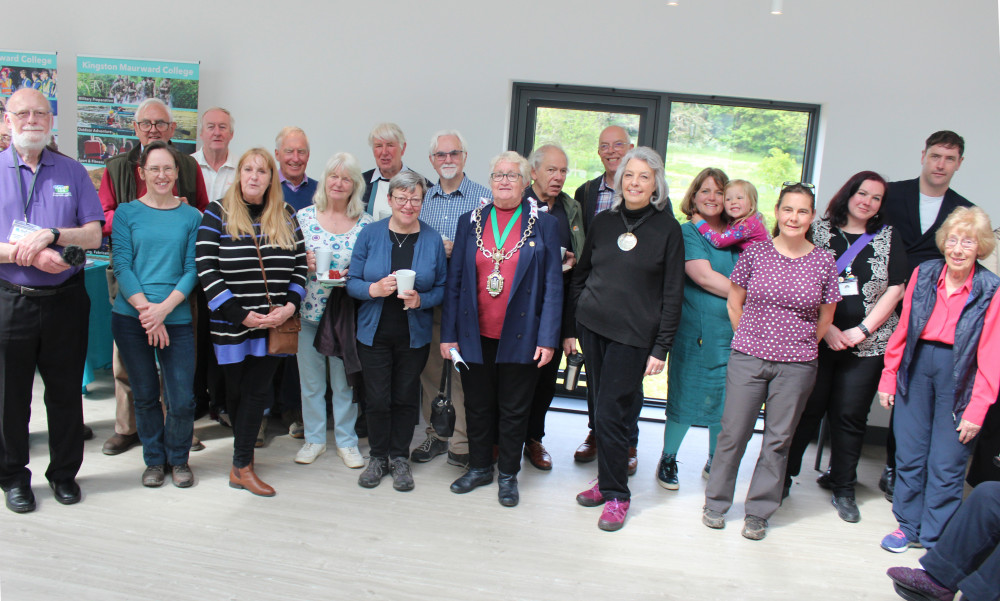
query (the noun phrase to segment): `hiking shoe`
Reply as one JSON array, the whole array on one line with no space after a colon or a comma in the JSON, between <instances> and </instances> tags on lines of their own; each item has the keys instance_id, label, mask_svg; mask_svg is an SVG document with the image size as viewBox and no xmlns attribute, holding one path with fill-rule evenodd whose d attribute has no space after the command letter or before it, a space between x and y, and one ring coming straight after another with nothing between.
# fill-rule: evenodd
<instances>
[{"instance_id":1,"label":"hiking shoe","mask_svg":"<svg viewBox=\"0 0 1000 601\"><path fill-rule=\"evenodd\" d=\"M427 462L439 455L446 453L448 450L448 440L442 440L433 434L428 434L425 440L417 447L411 451L410 458L411 461L419 463Z\"/></svg>"},{"instance_id":2,"label":"hiking shoe","mask_svg":"<svg viewBox=\"0 0 1000 601\"><path fill-rule=\"evenodd\" d=\"M596 484L591 488L576 495L576 499L579 504L585 507L595 507L605 503L605 499L599 489L599 485Z\"/></svg>"},{"instance_id":3,"label":"hiking shoe","mask_svg":"<svg viewBox=\"0 0 1000 601\"><path fill-rule=\"evenodd\" d=\"M384 457L370 457L368 465L359 477L358 482L359 485L366 488L376 488L380 483L381 479L387 475L389 471L389 465L388 458Z\"/></svg>"},{"instance_id":4,"label":"hiking shoe","mask_svg":"<svg viewBox=\"0 0 1000 601\"><path fill-rule=\"evenodd\" d=\"M854 497L840 496L833 496L831 502L833 506L837 509L839 517L846 522L853 523L859 522L861 518L859 510Z\"/></svg>"},{"instance_id":5,"label":"hiking shoe","mask_svg":"<svg viewBox=\"0 0 1000 601\"><path fill-rule=\"evenodd\" d=\"M712 529L723 529L725 526L725 514L719 512L705 507L703 509L703 519L702 517L703 524Z\"/></svg>"},{"instance_id":6,"label":"hiking shoe","mask_svg":"<svg viewBox=\"0 0 1000 601\"><path fill-rule=\"evenodd\" d=\"M153 465L146 467L142 475L141 479L143 486L150 487L158 487L162 486L165 480L165 476L166 466L162 465Z\"/></svg>"},{"instance_id":7,"label":"hiking shoe","mask_svg":"<svg viewBox=\"0 0 1000 601\"><path fill-rule=\"evenodd\" d=\"M606 502L598 523L598 527L602 530L607 531L617 531L623 527L630 504L630 501L626 500L611 499Z\"/></svg>"},{"instance_id":8,"label":"hiking shoe","mask_svg":"<svg viewBox=\"0 0 1000 601\"><path fill-rule=\"evenodd\" d=\"M768 525L767 520L758 516L746 515L744 526L741 533L743 537L752 540L761 540L766 537Z\"/></svg>"},{"instance_id":9,"label":"hiking shoe","mask_svg":"<svg viewBox=\"0 0 1000 601\"><path fill-rule=\"evenodd\" d=\"M393 489L403 492L412 490L414 487L414 482L411 471L409 462L403 457L392 458L390 465L390 470L393 481Z\"/></svg>"}]
</instances>

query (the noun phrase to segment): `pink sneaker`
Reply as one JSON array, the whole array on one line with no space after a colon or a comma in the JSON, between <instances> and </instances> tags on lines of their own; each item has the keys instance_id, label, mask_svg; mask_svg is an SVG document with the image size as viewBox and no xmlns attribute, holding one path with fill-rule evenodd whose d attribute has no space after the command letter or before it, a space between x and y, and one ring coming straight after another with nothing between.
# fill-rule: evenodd
<instances>
[{"instance_id":1,"label":"pink sneaker","mask_svg":"<svg viewBox=\"0 0 1000 601\"><path fill-rule=\"evenodd\" d=\"M623 501L616 499L609 499L606 503L598 524L599 528L606 531L616 531L622 528L625 520L630 503L629 501Z\"/></svg>"},{"instance_id":2,"label":"pink sneaker","mask_svg":"<svg viewBox=\"0 0 1000 601\"><path fill-rule=\"evenodd\" d=\"M577 502L584 507L595 507L604 504L605 500L599 489L599 485L595 484L592 488L578 494L576 497Z\"/></svg>"}]
</instances>

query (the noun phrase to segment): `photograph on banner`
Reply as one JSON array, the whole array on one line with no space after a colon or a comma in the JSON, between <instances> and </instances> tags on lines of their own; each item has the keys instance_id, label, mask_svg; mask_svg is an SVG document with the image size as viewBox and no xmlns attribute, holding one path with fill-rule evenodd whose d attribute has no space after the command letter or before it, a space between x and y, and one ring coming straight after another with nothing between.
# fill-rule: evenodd
<instances>
[{"instance_id":1,"label":"photograph on banner","mask_svg":"<svg viewBox=\"0 0 1000 601\"><path fill-rule=\"evenodd\" d=\"M169 107L172 119L177 125L172 138L173 145L183 153L190 154L196 151L199 63L122 58L77 56L77 109L78 159L85 164L99 165L115 154L126 153L139 145L134 126L136 108L149 97L159 99Z\"/></svg>"},{"instance_id":2,"label":"photograph on banner","mask_svg":"<svg viewBox=\"0 0 1000 601\"><path fill-rule=\"evenodd\" d=\"M58 130L57 125L58 106L56 98L57 84L56 53L52 52L30 52L11 50L0 50L0 114L6 111L7 100L16 91L23 88L31 88L36 89L43 93L51 103L54 116L52 130L54 142Z\"/></svg>"}]
</instances>

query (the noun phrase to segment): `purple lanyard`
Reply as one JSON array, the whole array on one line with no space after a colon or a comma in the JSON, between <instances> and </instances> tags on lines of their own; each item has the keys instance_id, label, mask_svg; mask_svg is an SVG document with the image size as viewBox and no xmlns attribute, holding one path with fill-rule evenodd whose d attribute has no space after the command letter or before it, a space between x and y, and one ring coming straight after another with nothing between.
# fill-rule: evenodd
<instances>
[{"instance_id":1,"label":"purple lanyard","mask_svg":"<svg viewBox=\"0 0 1000 601\"><path fill-rule=\"evenodd\" d=\"M836 266L838 275L851 265L854 259L865 246L883 229L881 227L876 233L866 233L861 235L836 261Z\"/></svg>"}]
</instances>

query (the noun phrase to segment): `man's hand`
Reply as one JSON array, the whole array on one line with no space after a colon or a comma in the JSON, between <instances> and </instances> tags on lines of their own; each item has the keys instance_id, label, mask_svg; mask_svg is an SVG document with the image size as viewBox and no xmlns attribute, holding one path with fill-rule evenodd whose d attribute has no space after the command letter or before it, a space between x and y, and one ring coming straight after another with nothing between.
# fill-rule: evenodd
<instances>
[{"instance_id":1,"label":"man's hand","mask_svg":"<svg viewBox=\"0 0 1000 601\"><path fill-rule=\"evenodd\" d=\"M33 261L29 264L35 267L42 271L49 273L56 274L60 273L70 268L70 265L65 262L57 251L49 248L44 248L35 255Z\"/></svg>"},{"instance_id":2,"label":"man's hand","mask_svg":"<svg viewBox=\"0 0 1000 601\"><path fill-rule=\"evenodd\" d=\"M36 255L53 243L55 237L50 229L40 229L26 235L13 244L13 248L11 252L11 262L23 267L31 266L35 259Z\"/></svg>"}]
</instances>

